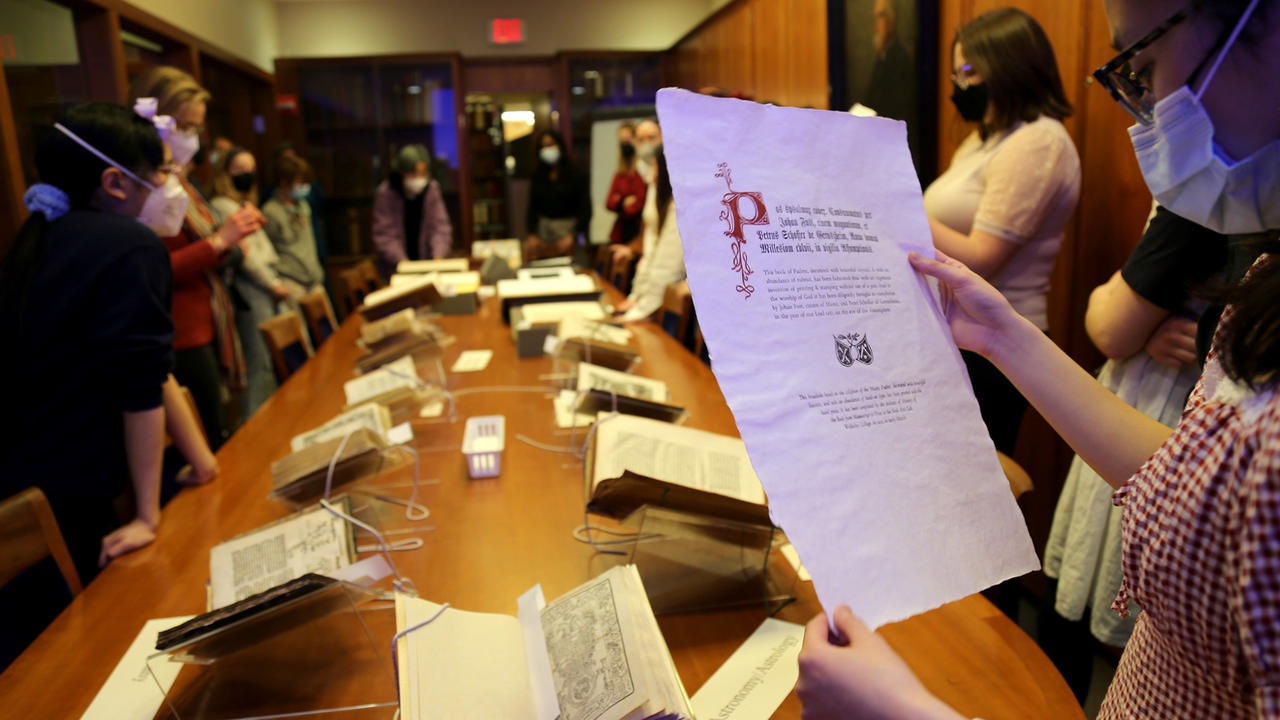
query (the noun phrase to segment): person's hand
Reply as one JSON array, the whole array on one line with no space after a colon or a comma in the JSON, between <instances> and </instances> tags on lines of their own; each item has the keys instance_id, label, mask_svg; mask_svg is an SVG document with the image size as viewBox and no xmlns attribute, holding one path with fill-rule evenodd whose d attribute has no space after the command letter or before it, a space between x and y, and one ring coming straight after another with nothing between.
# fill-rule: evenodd
<instances>
[{"instance_id":1,"label":"person's hand","mask_svg":"<svg viewBox=\"0 0 1280 720\"><path fill-rule=\"evenodd\" d=\"M155 538L155 530L151 525L140 519L135 519L129 523L117 529L103 538L99 561L99 567L105 567L111 560L146 546L153 542Z\"/></svg>"},{"instance_id":2,"label":"person's hand","mask_svg":"<svg viewBox=\"0 0 1280 720\"><path fill-rule=\"evenodd\" d=\"M1003 295L984 279L964 265L939 251L935 261L913 252L907 256L913 267L922 274L938 279L943 312L958 346L989 357L998 339L1019 321L1020 317Z\"/></svg>"},{"instance_id":3,"label":"person's hand","mask_svg":"<svg viewBox=\"0 0 1280 720\"><path fill-rule=\"evenodd\" d=\"M180 485L191 486L205 484L215 479L220 471L220 467L215 457L210 453L208 457L196 463L185 465L175 474L175 482Z\"/></svg>"},{"instance_id":4,"label":"person's hand","mask_svg":"<svg viewBox=\"0 0 1280 720\"><path fill-rule=\"evenodd\" d=\"M265 219L259 211L251 205L245 204L229 216L211 239L216 249L221 252L229 248L254 232L262 228L265 223Z\"/></svg>"},{"instance_id":5,"label":"person's hand","mask_svg":"<svg viewBox=\"0 0 1280 720\"><path fill-rule=\"evenodd\" d=\"M834 613L835 627L847 644L833 644L826 614L821 612L806 625L803 645L798 659L799 677L796 689L803 706L802 717L806 720L891 720L915 720L919 718L957 718L961 717L928 692L905 663L880 636L872 632L845 606L839 606Z\"/></svg>"},{"instance_id":6,"label":"person's hand","mask_svg":"<svg viewBox=\"0 0 1280 720\"><path fill-rule=\"evenodd\" d=\"M610 250L613 263L625 262L636 254L628 244L622 243L610 246Z\"/></svg>"},{"instance_id":7,"label":"person's hand","mask_svg":"<svg viewBox=\"0 0 1280 720\"><path fill-rule=\"evenodd\" d=\"M634 301L628 298L621 301L614 306L614 314L622 314L634 307L635 303Z\"/></svg>"},{"instance_id":8,"label":"person's hand","mask_svg":"<svg viewBox=\"0 0 1280 720\"><path fill-rule=\"evenodd\" d=\"M622 203L621 203L623 207L628 207L638 199L636 195L628 195L623 198Z\"/></svg>"},{"instance_id":9,"label":"person's hand","mask_svg":"<svg viewBox=\"0 0 1280 720\"><path fill-rule=\"evenodd\" d=\"M287 286L282 282L278 282L269 289L273 297L277 301L283 301L288 300L290 296L290 292Z\"/></svg>"},{"instance_id":10,"label":"person's hand","mask_svg":"<svg viewBox=\"0 0 1280 720\"><path fill-rule=\"evenodd\" d=\"M1159 325L1148 340L1144 348L1147 353L1158 362L1176 369L1198 361L1196 346L1196 339L1198 324L1196 320L1172 314Z\"/></svg>"}]
</instances>

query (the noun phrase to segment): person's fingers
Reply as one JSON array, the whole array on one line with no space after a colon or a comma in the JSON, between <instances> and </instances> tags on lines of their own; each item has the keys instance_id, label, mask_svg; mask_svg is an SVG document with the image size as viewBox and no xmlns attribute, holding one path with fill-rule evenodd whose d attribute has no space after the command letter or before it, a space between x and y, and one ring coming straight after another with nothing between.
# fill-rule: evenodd
<instances>
[{"instance_id":1,"label":"person's fingers","mask_svg":"<svg viewBox=\"0 0 1280 720\"><path fill-rule=\"evenodd\" d=\"M857 643L871 633L867 627L851 610L847 605L840 605L833 614L833 621L836 629L851 643Z\"/></svg>"},{"instance_id":2,"label":"person's fingers","mask_svg":"<svg viewBox=\"0 0 1280 720\"><path fill-rule=\"evenodd\" d=\"M807 649L811 650L829 645L829 625L827 616L825 612L819 612L806 624L802 646L802 650Z\"/></svg>"},{"instance_id":3,"label":"person's fingers","mask_svg":"<svg viewBox=\"0 0 1280 720\"><path fill-rule=\"evenodd\" d=\"M947 284L962 283L967 277L965 268L949 258L939 255L939 256L949 262L927 258L917 253L912 252L908 256L909 263L919 272L928 276L934 277Z\"/></svg>"}]
</instances>

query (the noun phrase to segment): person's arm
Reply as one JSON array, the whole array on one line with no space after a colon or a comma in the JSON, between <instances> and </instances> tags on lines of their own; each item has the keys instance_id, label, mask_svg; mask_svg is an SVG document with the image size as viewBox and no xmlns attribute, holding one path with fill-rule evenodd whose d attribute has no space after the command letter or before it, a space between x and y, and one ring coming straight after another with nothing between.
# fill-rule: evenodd
<instances>
[{"instance_id":1,"label":"person's arm","mask_svg":"<svg viewBox=\"0 0 1280 720\"><path fill-rule=\"evenodd\" d=\"M438 183L433 182L427 190L427 194L424 200L424 221L430 229L430 238L429 242L434 258L443 258L448 257L452 249L453 241L451 222Z\"/></svg>"},{"instance_id":2,"label":"person's arm","mask_svg":"<svg viewBox=\"0 0 1280 720\"><path fill-rule=\"evenodd\" d=\"M1085 317L1085 329L1090 338L1103 354L1112 359L1126 358L1140 351L1157 327L1170 315L1169 311L1150 302L1134 291L1118 271L1105 283L1097 287L1090 295ZM1192 339L1191 356L1187 361L1194 361L1194 333Z\"/></svg>"},{"instance_id":3,"label":"person's arm","mask_svg":"<svg viewBox=\"0 0 1280 720\"><path fill-rule=\"evenodd\" d=\"M632 307L628 310L626 320L647 318L661 307L667 286L686 278L682 241L677 225L674 206L672 206L661 230L659 240L643 275L637 274L631 297L633 301Z\"/></svg>"},{"instance_id":4,"label":"person's arm","mask_svg":"<svg viewBox=\"0 0 1280 720\"><path fill-rule=\"evenodd\" d=\"M919 272L939 279L942 298L942 310L958 346L979 353L995 364L1076 452L1114 488L1122 486L1168 438L1173 430L1144 415L1111 393L1058 348L1043 332L1016 312L999 291L960 263L941 254L936 261L911 253L910 262Z\"/></svg>"},{"instance_id":5,"label":"person's arm","mask_svg":"<svg viewBox=\"0 0 1280 720\"><path fill-rule=\"evenodd\" d=\"M1280 718L1280 635L1276 631L1275 609L1280 606L1280 435L1273 425L1258 433L1257 451L1250 461L1241 485L1247 491L1235 516L1240 518L1241 526L1238 543L1238 560L1234 565L1234 575L1229 583L1230 595L1222 605L1233 617L1233 625L1238 628L1247 671L1253 688L1253 701L1257 718Z\"/></svg>"},{"instance_id":6,"label":"person's arm","mask_svg":"<svg viewBox=\"0 0 1280 720\"><path fill-rule=\"evenodd\" d=\"M953 229L932 218L928 218L935 248L960 261L986 279L994 277L1019 248L1021 244L1002 239L982 230L974 229L967 235Z\"/></svg>"},{"instance_id":7,"label":"person's arm","mask_svg":"<svg viewBox=\"0 0 1280 720\"><path fill-rule=\"evenodd\" d=\"M163 394L165 414L165 427L175 446L189 464L178 472L177 479L180 484L202 484L215 478L219 471L219 465L199 425L198 421L174 376L170 373L164 385Z\"/></svg>"},{"instance_id":8,"label":"person's arm","mask_svg":"<svg viewBox=\"0 0 1280 720\"><path fill-rule=\"evenodd\" d=\"M124 413L124 437L131 482L135 497L135 518L103 538L99 559L99 566L104 566L114 559L150 544L154 539L160 520L159 492L165 419L165 411L163 405L149 410Z\"/></svg>"},{"instance_id":9,"label":"person's arm","mask_svg":"<svg viewBox=\"0 0 1280 720\"><path fill-rule=\"evenodd\" d=\"M392 267L407 258L403 222L403 204L400 205L400 212L395 211L395 199L390 195L394 191L383 184L375 193L372 215L372 239L378 254Z\"/></svg>"},{"instance_id":10,"label":"person's arm","mask_svg":"<svg viewBox=\"0 0 1280 720\"><path fill-rule=\"evenodd\" d=\"M647 187L641 178L637 175L633 175L630 192L624 199L624 204L623 206L624 214L632 217L639 216L643 210L647 191Z\"/></svg>"},{"instance_id":11,"label":"person's arm","mask_svg":"<svg viewBox=\"0 0 1280 720\"><path fill-rule=\"evenodd\" d=\"M625 175L621 172L617 172L613 176L608 193L606 197L605 206L607 210L621 214L623 211L621 205L625 191Z\"/></svg>"}]
</instances>

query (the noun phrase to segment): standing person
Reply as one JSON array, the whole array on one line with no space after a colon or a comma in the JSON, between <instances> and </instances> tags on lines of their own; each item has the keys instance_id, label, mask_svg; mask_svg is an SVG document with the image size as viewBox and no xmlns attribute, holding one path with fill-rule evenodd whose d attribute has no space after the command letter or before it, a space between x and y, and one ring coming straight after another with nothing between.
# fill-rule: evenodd
<instances>
[{"instance_id":1,"label":"standing person","mask_svg":"<svg viewBox=\"0 0 1280 720\"><path fill-rule=\"evenodd\" d=\"M376 190L374 199L372 237L378 254L377 263L379 271L384 280L388 279L400 261L446 258L452 246L452 229L439 184L430 177L430 154L423 145L407 145L398 152L393 169L388 178Z\"/></svg>"},{"instance_id":2,"label":"standing person","mask_svg":"<svg viewBox=\"0 0 1280 720\"><path fill-rule=\"evenodd\" d=\"M952 44L954 102L963 119L978 126L958 147L947 170L925 190L924 201L936 248L970 266L1004 293L1018 312L1048 332L1047 298L1050 276L1070 218L1078 201L1081 172L1077 152L1061 121L1073 111L1064 94L1052 47L1037 21L1018 9L1002 9L986 12L958 30ZM1012 455L1027 402L992 365L975 353L964 352L964 358L982 415L997 450Z\"/></svg>"},{"instance_id":3,"label":"standing person","mask_svg":"<svg viewBox=\"0 0 1280 720\"><path fill-rule=\"evenodd\" d=\"M181 213L181 200L167 192L175 170L163 164L164 148L153 124L122 107L92 102L71 109L39 146L36 163L42 182L27 191L25 198L30 211L0 269L0 321L10 344L0 360L9 382L5 430L0 436L0 492L7 496L35 484L47 495L81 580L88 583L108 561L153 542L160 519L160 471L165 426L164 389L173 365L172 274L165 245L142 223ZM135 496L134 520L120 527L112 504L128 482Z\"/></svg>"},{"instance_id":4,"label":"standing person","mask_svg":"<svg viewBox=\"0 0 1280 720\"><path fill-rule=\"evenodd\" d=\"M278 256L276 271L288 291L288 300L294 305L308 292L323 287L324 271L320 264L311 224L311 210L306 198L310 190L309 181L311 170L309 164L299 156L290 154L281 156L277 173L279 183L272 196L262 207L267 220L265 230Z\"/></svg>"},{"instance_id":5,"label":"standing person","mask_svg":"<svg viewBox=\"0 0 1280 720\"><path fill-rule=\"evenodd\" d=\"M655 118L645 118L635 127L636 171L645 186L646 199L653 194L657 180L656 156L662 147L662 138L660 126ZM644 251L643 241L641 243L617 244L611 246L614 263L624 262L634 256L641 255ZM643 240L645 230L642 226L641 236ZM642 225L645 221L642 209Z\"/></svg>"},{"instance_id":6,"label":"standing person","mask_svg":"<svg viewBox=\"0 0 1280 720\"><path fill-rule=\"evenodd\" d=\"M1098 382L1150 418L1170 427L1176 424L1191 389L1201 374L1201 361L1196 352L1197 324L1206 303L1191 296L1192 291L1219 275L1227 260L1227 239L1158 206L1138 244L1120 271L1091 293L1085 317L1086 332L1108 359L1099 373ZM1044 572L1051 580L1038 620L1038 641L1083 703L1088 695L1096 642L1122 649L1132 632L1136 616L1122 617L1109 609L1121 586L1122 509L1112 504L1112 487L1076 454L1057 504L1044 556Z\"/></svg>"},{"instance_id":7,"label":"standing person","mask_svg":"<svg viewBox=\"0 0 1280 720\"><path fill-rule=\"evenodd\" d=\"M682 240L677 225L671 183L664 153L660 148L653 159L657 172L654 189L644 207L644 250L637 267L632 291L627 298L615 307L615 311L623 313L623 319L627 321L642 320L651 317L662 305L667 285L686 279ZM683 343L686 338L678 338Z\"/></svg>"},{"instance_id":8,"label":"standing person","mask_svg":"<svg viewBox=\"0 0 1280 720\"><path fill-rule=\"evenodd\" d=\"M1280 1L1226 0L1187 3L1180 0L1107 0L1104 4L1115 46L1124 50L1093 74L1138 121L1129 131L1144 178L1156 199L1172 212L1214 231L1237 235L1263 252L1246 277L1223 293L1229 304L1221 316L1204 370L1177 425L1173 430L1143 415L1099 385L976 273L953 259L910 257L914 267L941 282L942 309L957 343L984 355L1003 371L1090 466L1117 490L1113 500L1122 506L1123 582L1113 607L1123 611L1131 600L1142 609L1099 714L1099 718L1273 718L1280 715L1280 393L1280 161L1280 121L1274 112L1259 112L1257 99L1280 97ZM834 612L835 628L849 641L845 647L829 642L827 617L819 614L806 629L798 689L807 717L961 718L931 695L883 640L842 606Z\"/></svg>"},{"instance_id":9,"label":"standing person","mask_svg":"<svg viewBox=\"0 0 1280 720\"><path fill-rule=\"evenodd\" d=\"M174 377L192 392L212 449L218 450L228 435L224 418L224 392L245 390L245 367L230 296L217 271L223 264L238 265L243 255L242 241L263 225L264 219L257 209L246 204L219 225L211 208L184 176L199 145L210 95L186 73L173 67L156 67L134 79L132 86L133 97L139 98L136 108L145 116L171 116L176 127L165 140L173 161L181 170L163 191L174 198L184 194L188 199L184 215L151 226L168 247L173 271L173 307L175 362Z\"/></svg>"},{"instance_id":10,"label":"standing person","mask_svg":"<svg viewBox=\"0 0 1280 720\"><path fill-rule=\"evenodd\" d=\"M587 179L570 158L562 135L556 130L544 130L539 137L538 161L531 179L526 225L529 233L524 246L525 261L568 255L572 250L577 237L588 231L592 210Z\"/></svg>"},{"instance_id":11,"label":"standing person","mask_svg":"<svg viewBox=\"0 0 1280 720\"><path fill-rule=\"evenodd\" d=\"M274 268L279 259L271 241L262 229L250 234L245 240L248 251L234 271L231 289L237 328L245 358L247 390L243 398L243 415L247 420L274 391L277 385L272 360L258 325L276 315L276 304L290 298L290 291ZM259 201L256 158L244 148L232 148L221 153L222 161L215 174L212 185L214 196L210 204L221 219L228 218L246 204L256 206Z\"/></svg>"},{"instance_id":12,"label":"standing person","mask_svg":"<svg viewBox=\"0 0 1280 720\"><path fill-rule=\"evenodd\" d=\"M636 150L634 142L635 125L625 121L618 129L619 149L619 162L606 198L606 208L617 215L610 236L610 244L615 245L630 245L633 251L639 251L643 240L642 231L642 216L646 200L646 183L636 168Z\"/></svg>"}]
</instances>

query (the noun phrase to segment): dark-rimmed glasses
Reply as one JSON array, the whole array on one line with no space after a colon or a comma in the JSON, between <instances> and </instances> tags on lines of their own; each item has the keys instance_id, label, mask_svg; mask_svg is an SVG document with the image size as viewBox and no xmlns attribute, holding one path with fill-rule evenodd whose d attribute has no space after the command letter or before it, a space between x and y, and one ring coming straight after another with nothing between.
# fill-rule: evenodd
<instances>
[{"instance_id":1,"label":"dark-rimmed glasses","mask_svg":"<svg viewBox=\"0 0 1280 720\"><path fill-rule=\"evenodd\" d=\"M1125 110L1141 124L1149 126L1153 122L1156 99L1152 90L1147 84L1150 76L1145 72L1137 73L1132 70L1131 60L1195 11L1206 0L1194 0L1144 36L1124 49L1115 57L1092 72L1088 80L1097 80Z\"/></svg>"}]
</instances>

